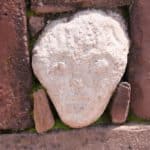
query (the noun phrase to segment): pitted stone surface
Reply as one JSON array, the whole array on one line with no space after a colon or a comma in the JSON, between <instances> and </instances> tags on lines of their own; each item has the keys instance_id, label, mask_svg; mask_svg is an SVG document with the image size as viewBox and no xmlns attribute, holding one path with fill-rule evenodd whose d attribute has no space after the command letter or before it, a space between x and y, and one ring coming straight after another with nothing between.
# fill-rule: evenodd
<instances>
[{"instance_id":1,"label":"pitted stone surface","mask_svg":"<svg viewBox=\"0 0 150 150\"><path fill-rule=\"evenodd\" d=\"M68 18L59 19L54 21L47 25L47 26L43 32L33 50L33 57L32 66L35 74L39 80L46 89L59 115L63 122L72 127L77 128L89 125L98 119L104 111L112 95L125 70L127 62L127 56L129 48L129 41L125 31L125 26L122 27L123 21L119 15L109 12L108 14L99 10L90 10L76 13L68 22ZM122 23L121 25L117 20L119 19Z\"/></svg>"}]
</instances>

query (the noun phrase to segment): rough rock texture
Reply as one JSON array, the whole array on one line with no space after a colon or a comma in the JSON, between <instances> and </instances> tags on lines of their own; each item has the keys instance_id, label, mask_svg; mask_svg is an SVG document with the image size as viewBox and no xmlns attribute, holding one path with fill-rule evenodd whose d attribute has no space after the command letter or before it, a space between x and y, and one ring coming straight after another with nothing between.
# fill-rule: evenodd
<instances>
[{"instance_id":1,"label":"rough rock texture","mask_svg":"<svg viewBox=\"0 0 150 150\"><path fill-rule=\"evenodd\" d=\"M132 0L31 0L31 5L32 10L36 12L37 13L57 13L71 11L75 11L76 9L83 8L93 8L91 7L100 8L112 8L121 6L130 5Z\"/></svg>"},{"instance_id":2,"label":"rough rock texture","mask_svg":"<svg viewBox=\"0 0 150 150\"><path fill-rule=\"evenodd\" d=\"M126 120L128 115L130 102L131 87L129 83L125 82L121 82L115 92L112 99L111 114L112 122L115 123L124 123Z\"/></svg>"},{"instance_id":3,"label":"rough rock texture","mask_svg":"<svg viewBox=\"0 0 150 150\"><path fill-rule=\"evenodd\" d=\"M3 150L149 150L150 144L150 126L146 125L128 125L124 126L111 126L107 127L105 126L101 126L90 128L86 128L78 130L68 131L55 131L51 132L48 134L44 134L40 135L28 133L16 134L10 134L0 135L0 149Z\"/></svg>"},{"instance_id":4,"label":"rough rock texture","mask_svg":"<svg viewBox=\"0 0 150 150\"><path fill-rule=\"evenodd\" d=\"M125 32L118 21L115 20L118 19L123 22L120 16L111 12L107 15L106 13L99 10L92 10L88 11L83 11L74 15L69 22L67 18L59 19L48 24L33 50L33 59L32 64L35 75L46 89L63 122L72 127L76 128L85 126L90 124L97 120L99 116L103 113L108 103L110 98L122 76L124 73L127 62L127 56L129 48L129 42ZM116 19L113 18L115 15Z\"/></svg>"},{"instance_id":5,"label":"rough rock texture","mask_svg":"<svg viewBox=\"0 0 150 150\"><path fill-rule=\"evenodd\" d=\"M10 0L12 1L1 0L0 3L0 129L15 129L17 130L26 128L31 126L32 124L30 116L30 99L29 95L31 90L32 85L31 80L31 72L29 63L29 59L27 45L27 39L25 11L25 5L24 1Z\"/></svg>"},{"instance_id":6,"label":"rough rock texture","mask_svg":"<svg viewBox=\"0 0 150 150\"><path fill-rule=\"evenodd\" d=\"M146 119L150 119L150 68L150 51L149 53L150 45L150 41L149 43L150 35L150 18L148 14L150 13L150 1L140 0L136 0L133 5L131 11L131 34L133 43L132 45L129 62L128 73L129 81L131 84L132 89L131 96L131 107L133 112L138 116Z\"/></svg>"},{"instance_id":7,"label":"rough rock texture","mask_svg":"<svg viewBox=\"0 0 150 150\"><path fill-rule=\"evenodd\" d=\"M39 90L33 93L34 103L34 108L33 113L34 115L35 127L38 133L41 133L47 131L52 128L55 122L50 108L49 105L47 97L45 91L42 89Z\"/></svg>"},{"instance_id":8,"label":"rough rock texture","mask_svg":"<svg viewBox=\"0 0 150 150\"><path fill-rule=\"evenodd\" d=\"M32 16L31 16L29 20L29 28L32 36L34 36L42 30L42 29L45 25L44 21L44 17Z\"/></svg>"}]
</instances>

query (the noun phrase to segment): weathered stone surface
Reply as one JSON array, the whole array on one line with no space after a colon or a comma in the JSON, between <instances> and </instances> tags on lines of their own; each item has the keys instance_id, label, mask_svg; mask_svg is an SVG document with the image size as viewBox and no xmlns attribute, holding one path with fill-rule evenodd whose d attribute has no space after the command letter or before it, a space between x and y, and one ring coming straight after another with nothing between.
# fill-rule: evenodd
<instances>
[{"instance_id":1,"label":"weathered stone surface","mask_svg":"<svg viewBox=\"0 0 150 150\"><path fill-rule=\"evenodd\" d=\"M32 66L35 74L46 89L51 99L57 110L57 111L63 122L72 127L77 128L89 125L98 119L104 111L108 103L111 96L124 73L127 62L127 56L129 48L129 41L124 29L117 20L118 19L123 22L120 16L111 12L107 14L99 10L91 10L89 11L85 11L79 12L73 16L71 20L67 22L68 18L59 19L48 24L43 33L40 37L33 50ZM116 19L112 18L116 16Z\"/></svg>"},{"instance_id":2,"label":"weathered stone surface","mask_svg":"<svg viewBox=\"0 0 150 150\"><path fill-rule=\"evenodd\" d=\"M1 150L149 150L150 144L150 126L148 125L127 125L125 126L108 126L110 127L101 126L90 128L86 128L78 130L68 131L57 131L51 132L48 134L44 134L40 135L28 133L16 134L10 134L0 135L0 146Z\"/></svg>"},{"instance_id":3,"label":"weathered stone surface","mask_svg":"<svg viewBox=\"0 0 150 150\"><path fill-rule=\"evenodd\" d=\"M27 35L26 26L25 9L25 5L24 1L10 0L12 1L1 0L0 3L0 129L15 129L17 130L26 128L32 126L31 119L29 114L30 108L30 100L29 96L32 85L31 80L31 72L29 63L29 59L27 45Z\"/></svg>"},{"instance_id":4,"label":"weathered stone surface","mask_svg":"<svg viewBox=\"0 0 150 150\"><path fill-rule=\"evenodd\" d=\"M33 110L34 115L35 127L38 133L42 133L47 131L52 128L55 122L50 108L49 105L47 97L45 91L42 89L39 90L33 93L34 103L34 112Z\"/></svg>"},{"instance_id":5,"label":"weathered stone surface","mask_svg":"<svg viewBox=\"0 0 150 150\"><path fill-rule=\"evenodd\" d=\"M62 12L73 11L80 8L93 8L91 7L98 8L112 8L126 5L130 5L132 0L50 0L52 1L46 0L31 0L31 5L32 10L36 12L37 13L58 13Z\"/></svg>"},{"instance_id":6,"label":"weathered stone surface","mask_svg":"<svg viewBox=\"0 0 150 150\"><path fill-rule=\"evenodd\" d=\"M150 1L140 0L136 0L133 5L131 11L131 34L133 43L130 55L128 71L129 83L130 81L132 89L131 96L131 107L133 112L138 116L142 118L149 119L150 119L150 68L150 51L149 53L150 44L149 40L150 36L150 18L148 14L150 13Z\"/></svg>"},{"instance_id":7,"label":"weathered stone surface","mask_svg":"<svg viewBox=\"0 0 150 150\"><path fill-rule=\"evenodd\" d=\"M44 21L44 17L32 16L31 16L29 20L29 28L32 36L34 36L41 31L45 24Z\"/></svg>"},{"instance_id":8,"label":"weathered stone surface","mask_svg":"<svg viewBox=\"0 0 150 150\"><path fill-rule=\"evenodd\" d=\"M129 83L125 82L121 82L115 92L112 99L111 114L112 122L115 123L124 123L126 120L128 115L130 102L131 87Z\"/></svg>"}]
</instances>

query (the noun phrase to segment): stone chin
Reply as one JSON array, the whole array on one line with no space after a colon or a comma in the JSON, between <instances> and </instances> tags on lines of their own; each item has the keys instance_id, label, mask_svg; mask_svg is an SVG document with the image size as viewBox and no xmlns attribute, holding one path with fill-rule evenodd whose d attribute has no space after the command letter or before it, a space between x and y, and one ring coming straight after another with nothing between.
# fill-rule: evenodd
<instances>
[{"instance_id":1,"label":"stone chin","mask_svg":"<svg viewBox=\"0 0 150 150\"><path fill-rule=\"evenodd\" d=\"M113 93L124 73L127 63L127 57L129 49L129 39L128 39L124 22L121 16L112 12L106 13L100 10L90 10L78 12L69 20L66 18L56 20L47 25L36 44L33 50L33 55L32 66L35 74L48 93L62 121L71 127L76 128L87 126L96 121L103 113Z\"/></svg>"}]
</instances>

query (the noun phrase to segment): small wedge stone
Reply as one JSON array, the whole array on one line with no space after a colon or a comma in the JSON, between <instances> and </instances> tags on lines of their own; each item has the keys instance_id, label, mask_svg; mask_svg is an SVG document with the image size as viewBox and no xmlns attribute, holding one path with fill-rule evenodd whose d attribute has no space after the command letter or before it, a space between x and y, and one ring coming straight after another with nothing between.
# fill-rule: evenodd
<instances>
[{"instance_id":1,"label":"small wedge stone","mask_svg":"<svg viewBox=\"0 0 150 150\"><path fill-rule=\"evenodd\" d=\"M121 82L116 90L112 99L111 115L112 121L113 123L117 123L120 124L125 122L127 118L129 110L130 101L131 87L129 83L125 82Z\"/></svg>"},{"instance_id":2,"label":"small wedge stone","mask_svg":"<svg viewBox=\"0 0 150 150\"><path fill-rule=\"evenodd\" d=\"M42 89L39 90L33 93L34 103L34 115L35 127L38 133L42 133L47 131L52 128L55 122L50 108L49 105L47 97L45 91Z\"/></svg>"},{"instance_id":3,"label":"small wedge stone","mask_svg":"<svg viewBox=\"0 0 150 150\"><path fill-rule=\"evenodd\" d=\"M34 36L41 31L45 24L44 21L44 17L32 16L31 16L29 20L29 28L32 36Z\"/></svg>"}]
</instances>

